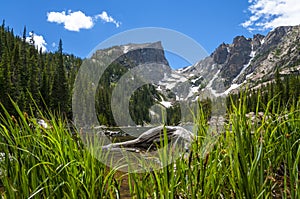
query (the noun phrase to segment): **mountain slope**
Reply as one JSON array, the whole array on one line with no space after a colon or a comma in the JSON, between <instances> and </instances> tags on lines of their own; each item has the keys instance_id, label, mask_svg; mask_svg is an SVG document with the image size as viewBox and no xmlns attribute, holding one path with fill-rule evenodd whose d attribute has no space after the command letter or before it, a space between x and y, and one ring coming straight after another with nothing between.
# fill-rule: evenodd
<instances>
[{"instance_id":1,"label":"mountain slope","mask_svg":"<svg viewBox=\"0 0 300 199\"><path fill-rule=\"evenodd\" d=\"M266 36L257 34L252 38L246 38L242 36L239 36L234 39L232 44L221 44L210 56L187 68L179 71L183 76L202 76L205 87L217 95L222 95L227 94L233 90L246 85L251 88L265 82L273 80L276 70L279 70L281 74L288 74L298 72L300 68L300 26L288 26L286 27L280 27L275 29Z\"/></svg>"},{"instance_id":2,"label":"mountain slope","mask_svg":"<svg viewBox=\"0 0 300 199\"><path fill-rule=\"evenodd\" d=\"M132 117L136 124L143 124L151 121L155 115L159 115L160 109L152 109L158 104L174 114L169 119L170 122L175 115L179 121L180 109L177 105L188 102L187 104L195 102L199 98L203 99L221 96L225 97L229 94L244 88L258 88L268 82L274 81L276 71L283 75L299 73L300 67L300 26L290 26L286 27L280 27L275 29L265 36L258 34L254 35L253 38L246 38L243 36L238 36L234 38L232 44L222 44L209 56L191 66L177 70L172 70L165 56L161 42L141 44L128 44L109 48L96 51L91 60L96 60L96 63L103 63L96 67L103 67L110 57L116 57L109 65L100 80L97 92L96 105L98 108L98 116L103 124L115 125L113 111L117 107L121 107L117 112L120 116L124 114L122 107L127 107L129 103L130 116L123 116L126 118ZM110 106L114 98L118 98L118 106ZM119 95L112 96L115 89L118 89ZM124 125L129 121L125 120Z\"/></svg>"}]
</instances>

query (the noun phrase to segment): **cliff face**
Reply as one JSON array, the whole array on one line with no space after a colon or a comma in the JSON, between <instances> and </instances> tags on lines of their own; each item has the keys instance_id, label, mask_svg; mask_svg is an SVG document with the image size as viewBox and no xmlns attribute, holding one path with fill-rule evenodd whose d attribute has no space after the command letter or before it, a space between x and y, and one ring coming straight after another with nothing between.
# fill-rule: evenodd
<instances>
[{"instance_id":1,"label":"cliff face","mask_svg":"<svg viewBox=\"0 0 300 199\"><path fill-rule=\"evenodd\" d=\"M91 58L102 62L110 57L117 58L110 61L109 65L117 65L122 66L125 70L129 70L137 67L142 68L146 71L153 71L153 73L149 72L148 77L154 81L158 81L163 78L165 73L170 74L172 70L165 56L164 50L162 46L161 42L154 42L156 43L135 44L131 44L116 46L106 49L96 51Z\"/></svg>"},{"instance_id":2,"label":"cliff face","mask_svg":"<svg viewBox=\"0 0 300 199\"><path fill-rule=\"evenodd\" d=\"M126 115L125 118L133 117L136 124L142 124L152 120L148 117L151 111L151 117L155 117L162 111L153 109L157 103L166 108L171 108L175 116L181 115L177 105L182 102L194 102L199 98L214 96L225 96L230 93L237 91L245 87L250 88L257 88L261 85L274 79L277 70L283 75L299 73L300 69L300 26L290 26L288 27L280 27L275 29L265 36L258 34L253 36L253 38L246 38L243 36L236 36L231 44L227 44L223 43L209 56L191 66L177 70L172 70L166 58L161 42L141 44L131 44L116 46L106 49L96 51L92 57L87 62L91 64L92 68L90 74L86 75L85 80L95 79L95 74L103 74L99 82L97 94L98 98L96 104L99 110L98 117L103 118L104 124L114 125L110 104L113 94L117 101L117 107L131 107L130 112L131 116ZM119 95L115 95L114 90L118 88ZM123 110L119 110L118 115L124 114ZM162 121L161 117L157 117L157 121ZM92 82L92 86L98 82Z\"/></svg>"},{"instance_id":3,"label":"cliff face","mask_svg":"<svg viewBox=\"0 0 300 199\"><path fill-rule=\"evenodd\" d=\"M172 70L165 56L161 42L138 44L128 44L109 48L96 51L87 62L91 77L98 74L102 77L94 78L85 77L86 82L90 79L100 80L90 84L98 86L93 89L97 89L95 99L96 114L101 124L113 126L133 126L137 124L141 125L155 121L162 121L161 110L150 110L154 105L159 104L166 107L171 107L171 104L163 94L167 94L165 90L158 91L155 86L166 77L171 76ZM176 124L176 122L169 119L167 123Z\"/></svg>"},{"instance_id":4,"label":"cliff face","mask_svg":"<svg viewBox=\"0 0 300 199\"><path fill-rule=\"evenodd\" d=\"M257 86L262 83L272 80L277 69L283 74L295 73L300 70L300 26L289 26L285 27L280 27L275 29L265 36L258 34L254 35L253 38L246 38L243 36L236 36L231 44L222 43L211 55L191 66L177 70L172 70L165 56L163 48L160 42L141 44L129 44L121 46L117 46L107 49L97 51L91 58L101 60L113 54L120 56L114 62L122 65L129 69L144 65L144 70L153 71L150 78L155 79L157 89L163 92L168 91L173 91L177 95L177 100L181 100L196 99L200 91L204 89L211 90L213 94L218 96L227 94L246 85L251 88Z\"/></svg>"},{"instance_id":5,"label":"cliff face","mask_svg":"<svg viewBox=\"0 0 300 199\"><path fill-rule=\"evenodd\" d=\"M300 68L300 26L289 26L285 27L278 27L265 36L257 34L252 37L254 38L246 38L243 36L239 36L233 39L232 44L222 44L208 57L185 70L178 71L183 75L188 76L202 76L204 87L213 91L217 95L227 94L233 90L240 88L244 85L246 85L251 88L265 82L270 81L274 78L275 71L278 69L281 74L288 74L297 72Z\"/></svg>"},{"instance_id":6,"label":"cliff face","mask_svg":"<svg viewBox=\"0 0 300 199\"><path fill-rule=\"evenodd\" d=\"M280 27L269 33L262 41L261 47L257 49L255 56L249 66L241 76L238 81L241 82L247 80L250 85L255 85L261 82L271 81L274 77L275 71L278 69L280 73L285 74L289 74L295 71L299 71L300 62L300 26L289 26L287 27Z\"/></svg>"},{"instance_id":7,"label":"cliff face","mask_svg":"<svg viewBox=\"0 0 300 199\"><path fill-rule=\"evenodd\" d=\"M226 58L226 60L222 67L220 71L220 76L226 80L225 82L225 86L230 84L236 76L238 76L241 71L246 64L250 61L251 57L252 45L252 41L251 39L247 39L242 36L241 36L234 38L233 43L233 44L228 46L228 54Z\"/></svg>"},{"instance_id":8,"label":"cliff face","mask_svg":"<svg viewBox=\"0 0 300 199\"><path fill-rule=\"evenodd\" d=\"M103 61L107 57L116 57L118 58L114 60L115 63L119 63L126 67L131 68L135 67L142 64L152 63L163 64L167 66L169 66L169 64L164 54L164 50L162 46L161 42L154 42L156 43L134 44L130 44L118 46L114 46L110 48L106 49L98 50L92 55L91 59L95 59L99 61Z\"/></svg>"}]
</instances>

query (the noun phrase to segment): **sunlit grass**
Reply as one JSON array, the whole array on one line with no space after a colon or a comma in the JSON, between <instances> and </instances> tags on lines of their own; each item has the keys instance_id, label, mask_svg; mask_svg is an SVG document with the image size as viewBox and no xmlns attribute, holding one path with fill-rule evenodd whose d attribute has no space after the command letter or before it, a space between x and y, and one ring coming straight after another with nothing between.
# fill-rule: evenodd
<instances>
[{"instance_id":1,"label":"sunlit grass","mask_svg":"<svg viewBox=\"0 0 300 199\"><path fill-rule=\"evenodd\" d=\"M245 98L242 97L238 105L233 105L232 111L228 113L228 120L223 132L210 134L202 111L198 114L196 119L197 127L196 132L197 136L191 147L190 151L167 166L160 169L142 173L119 173L114 169L109 168L103 164L90 154L92 148L85 148L82 143L77 132L71 133L66 126L66 121L54 115L48 114L44 117L40 112L40 117L49 121L51 127L47 129L40 126L34 117L30 117L20 111L15 103L14 105L19 115L13 117L7 113L1 117L0 128L0 150L3 154L0 163L1 172L2 194L3 198L119 198L123 193L122 184L125 180L130 196L136 198L275 198L300 198L299 180L300 134L300 105L295 103L291 108L270 109L271 100L267 105L260 104L259 99L257 106L263 106L265 110L263 117L259 116L258 109L254 114L262 119L251 121L246 116L247 110L245 104ZM161 159L172 159L172 152L162 150ZM160 141L165 147L168 143L166 137Z\"/></svg>"},{"instance_id":2,"label":"sunlit grass","mask_svg":"<svg viewBox=\"0 0 300 199\"><path fill-rule=\"evenodd\" d=\"M275 198L299 198L300 191L299 187L300 125L300 121L299 104L294 106L289 109L278 109L271 112L266 111L262 118L253 122L246 117L247 109L245 105L245 98L242 97L239 104L233 106L233 111L229 113L228 123L223 133L217 134L209 134L208 127L203 121L204 117L201 112L196 121L198 123L197 138L193 144L188 156L177 159L175 163L156 171L143 174L130 174L129 181L135 186L131 189L133 197L142 198L148 197L153 198ZM272 101L265 105L265 110L268 110ZM257 106L256 119L260 117ZM258 106L262 106L259 101ZM152 191L148 191L150 186Z\"/></svg>"},{"instance_id":3,"label":"sunlit grass","mask_svg":"<svg viewBox=\"0 0 300 199\"><path fill-rule=\"evenodd\" d=\"M0 145L0 151L5 154L0 162L1 174L1 182L4 189L2 194L4 198L90 198L115 197L119 194L118 185L113 177L116 170L110 170L104 165L91 155L88 149L84 148L77 133L70 133L66 127L66 122L60 118L50 114L45 118L41 115L40 117L46 120L52 126L46 129L38 124L35 118L31 118L21 112L14 103L19 115L11 117L8 113L1 117L0 128L0 134L1 138Z\"/></svg>"}]
</instances>

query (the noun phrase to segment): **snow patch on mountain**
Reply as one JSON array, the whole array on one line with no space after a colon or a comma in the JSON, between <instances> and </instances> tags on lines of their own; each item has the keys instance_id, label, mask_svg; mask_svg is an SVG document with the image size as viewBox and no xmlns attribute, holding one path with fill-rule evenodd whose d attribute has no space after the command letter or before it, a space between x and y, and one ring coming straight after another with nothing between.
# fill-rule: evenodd
<instances>
[{"instance_id":1,"label":"snow patch on mountain","mask_svg":"<svg viewBox=\"0 0 300 199\"><path fill-rule=\"evenodd\" d=\"M129 51L130 47L128 45L124 45L126 46L123 46L123 53L125 54Z\"/></svg>"},{"instance_id":2,"label":"snow patch on mountain","mask_svg":"<svg viewBox=\"0 0 300 199\"><path fill-rule=\"evenodd\" d=\"M177 84L182 82L186 82L188 79L179 73L175 71L171 71L173 72L170 74L165 73L164 76L164 78L159 82L159 86L160 85L170 90L174 88Z\"/></svg>"},{"instance_id":3,"label":"snow patch on mountain","mask_svg":"<svg viewBox=\"0 0 300 199\"><path fill-rule=\"evenodd\" d=\"M227 95L233 90L238 88L243 84L232 84L223 94L223 95Z\"/></svg>"},{"instance_id":4,"label":"snow patch on mountain","mask_svg":"<svg viewBox=\"0 0 300 199\"><path fill-rule=\"evenodd\" d=\"M172 103L173 102L165 101L162 96L160 96L161 100L160 102L159 100L159 105L160 103L163 107L168 108L172 107L173 106Z\"/></svg>"},{"instance_id":5,"label":"snow patch on mountain","mask_svg":"<svg viewBox=\"0 0 300 199\"><path fill-rule=\"evenodd\" d=\"M186 98L185 100L188 100L189 99L199 92L199 86L194 86L196 87L190 87L189 92L189 93Z\"/></svg>"},{"instance_id":6,"label":"snow patch on mountain","mask_svg":"<svg viewBox=\"0 0 300 199\"><path fill-rule=\"evenodd\" d=\"M203 78L201 75L200 77L198 77L194 79L191 80L191 82L195 84L197 81ZM194 76L194 75L193 74L193 76Z\"/></svg>"},{"instance_id":7,"label":"snow patch on mountain","mask_svg":"<svg viewBox=\"0 0 300 199\"><path fill-rule=\"evenodd\" d=\"M230 48L228 47L226 47L228 53L230 53Z\"/></svg>"},{"instance_id":8,"label":"snow patch on mountain","mask_svg":"<svg viewBox=\"0 0 300 199\"><path fill-rule=\"evenodd\" d=\"M187 81L187 79L181 75L178 75L178 74L174 72L174 73L171 74L171 80L172 78L178 81L179 82L183 82Z\"/></svg>"},{"instance_id":9,"label":"snow patch on mountain","mask_svg":"<svg viewBox=\"0 0 300 199\"><path fill-rule=\"evenodd\" d=\"M217 91L212 88L213 81L214 82L217 78L218 76L221 71L220 68L215 75L213 77L208 83L206 87L207 89L211 91L211 93L215 96L219 96L223 94L217 93Z\"/></svg>"},{"instance_id":10,"label":"snow patch on mountain","mask_svg":"<svg viewBox=\"0 0 300 199\"><path fill-rule=\"evenodd\" d=\"M188 67L182 68L177 70L178 73L184 73L191 69L193 66L193 65L189 66L186 66Z\"/></svg>"}]
</instances>

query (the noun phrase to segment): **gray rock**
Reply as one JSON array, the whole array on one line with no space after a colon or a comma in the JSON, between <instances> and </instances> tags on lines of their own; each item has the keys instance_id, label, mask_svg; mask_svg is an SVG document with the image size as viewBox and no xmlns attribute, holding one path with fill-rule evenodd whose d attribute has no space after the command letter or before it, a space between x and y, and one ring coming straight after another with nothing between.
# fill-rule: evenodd
<instances>
[{"instance_id":1,"label":"gray rock","mask_svg":"<svg viewBox=\"0 0 300 199\"><path fill-rule=\"evenodd\" d=\"M229 53L228 51L229 45L224 43L222 43L215 51L212 55L214 61L218 64L224 64L225 62L228 58Z\"/></svg>"}]
</instances>

